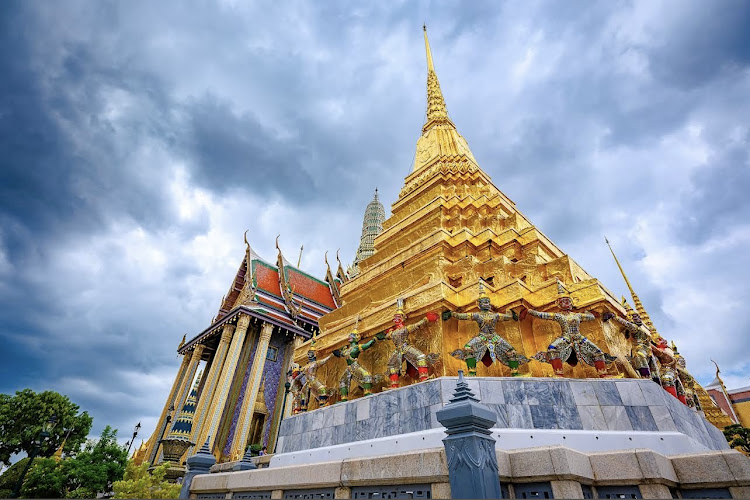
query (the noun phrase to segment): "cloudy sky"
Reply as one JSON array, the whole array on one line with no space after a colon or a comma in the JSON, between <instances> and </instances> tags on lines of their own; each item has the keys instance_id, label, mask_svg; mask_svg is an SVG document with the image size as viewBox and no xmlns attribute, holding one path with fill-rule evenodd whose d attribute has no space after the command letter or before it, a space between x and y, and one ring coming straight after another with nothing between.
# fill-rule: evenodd
<instances>
[{"instance_id":1,"label":"cloudy sky","mask_svg":"<svg viewBox=\"0 0 750 500\"><path fill-rule=\"evenodd\" d=\"M533 223L616 294L628 292L603 240L606 233L661 334L676 341L694 374L705 384L713 378L715 358L729 387L750 386L750 196L750 4L744 0L709 2L439 2L239 2L188 2L1 2L0 14L0 392L53 389L66 394L94 416L94 434L110 423L125 437L140 419L144 438L151 434L179 362L174 350L184 334L192 335L207 327L243 256L242 232L249 228L253 249L272 261L276 233L290 262L303 244L302 268L320 276L324 273L323 253L341 248L342 258L351 262L358 243L364 209L377 186L388 211L410 169L425 110L425 65L421 23L427 22L437 71L450 114L483 169Z\"/></svg>"}]
</instances>

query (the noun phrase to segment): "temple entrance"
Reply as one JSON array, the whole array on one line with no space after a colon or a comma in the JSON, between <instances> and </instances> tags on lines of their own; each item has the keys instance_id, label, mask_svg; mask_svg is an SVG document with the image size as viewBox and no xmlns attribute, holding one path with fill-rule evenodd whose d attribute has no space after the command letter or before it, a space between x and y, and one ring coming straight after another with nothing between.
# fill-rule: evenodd
<instances>
[{"instance_id":1,"label":"temple entrance","mask_svg":"<svg viewBox=\"0 0 750 500\"><path fill-rule=\"evenodd\" d=\"M251 421L248 442L251 445L262 445L263 431L265 426L266 414L257 412L254 412Z\"/></svg>"}]
</instances>

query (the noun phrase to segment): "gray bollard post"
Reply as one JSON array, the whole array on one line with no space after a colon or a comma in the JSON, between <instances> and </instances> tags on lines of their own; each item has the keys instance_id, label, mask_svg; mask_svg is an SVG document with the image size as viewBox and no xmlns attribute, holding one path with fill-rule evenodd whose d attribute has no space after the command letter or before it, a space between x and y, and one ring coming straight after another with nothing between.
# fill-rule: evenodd
<instances>
[{"instance_id":1,"label":"gray bollard post","mask_svg":"<svg viewBox=\"0 0 750 500\"><path fill-rule=\"evenodd\" d=\"M248 447L241 461L240 461L232 466L232 471L253 470L258 468L252 460L251 448Z\"/></svg>"},{"instance_id":2,"label":"gray bollard post","mask_svg":"<svg viewBox=\"0 0 750 500\"><path fill-rule=\"evenodd\" d=\"M476 398L464 380L463 371L459 370L459 379L453 397L447 405L436 413L437 419L446 429L447 437L443 440L446 452L452 498L502 498L494 439L490 430L496 424L496 415Z\"/></svg>"},{"instance_id":3,"label":"gray bollard post","mask_svg":"<svg viewBox=\"0 0 750 500\"><path fill-rule=\"evenodd\" d=\"M209 444L211 438L209 435L202 448L197 453L186 460L187 465L187 469L179 496L180 499L188 499L190 495L190 487L193 479L196 475L209 473L211 467L216 463L216 459L210 450Z\"/></svg>"}]
</instances>

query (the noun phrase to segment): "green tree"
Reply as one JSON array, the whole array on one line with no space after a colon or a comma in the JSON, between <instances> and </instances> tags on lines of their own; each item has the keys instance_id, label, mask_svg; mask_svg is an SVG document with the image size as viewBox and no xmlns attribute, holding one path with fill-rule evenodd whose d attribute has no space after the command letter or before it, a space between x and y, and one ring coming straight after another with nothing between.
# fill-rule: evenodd
<instances>
[{"instance_id":1,"label":"green tree","mask_svg":"<svg viewBox=\"0 0 750 500\"><path fill-rule=\"evenodd\" d=\"M51 458L39 458L34 461L33 466L27 474L25 478L21 491L21 496L25 498L63 498L65 495L66 478L64 473L62 464Z\"/></svg>"},{"instance_id":2,"label":"green tree","mask_svg":"<svg viewBox=\"0 0 750 500\"><path fill-rule=\"evenodd\" d=\"M169 482L164 479L170 463L166 462L156 467L150 475L148 471L149 463L144 463L137 467L133 461L129 461L125 473L123 480L115 482L113 486L114 494L115 499L141 498L164 499L169 499L178 498L181 489L181 485Z\"/></svg>"},{"instance_id":3,"label":"green tree","mask_svg":"<svg viewBox=\"0 0 750 500\"><path fill-rule=\"evenodd\" d=\"M744 427L738 424L734 424L724 428L723 432L729 444L733 448L738 448L747 454L750 453L750 429Z\"/></svg>"},{"instance_id":4,"label":"green tree","mask_svg":"<svg viewBox=\"0 0 750 500\"><path fill-rule=\"evenodd\" d=\"M13 464L0 475L0 498L9 498L22 473L25 468L29 458L26 457Z\"/></svg>"},{"instance_id":5,"label":"green tree","mask_svg":"<svg viewBox=\"0 0 750 500\"><path fill-rule=\"evenodd\" d=\"M15 396L0 393L0 462L9 465L11 455L21 452L31 453L33 445L46 421L54 414L57 418L57 423L50 431L50 437L41 444L39 457L50 457L59 447L67 435L64 451L68 452L79 449L85 441L91 427L92 419L86 412L78 414L79 406L70 401L68 397L53 391L47 391L36 393L30 389L15 392Z\"/></svg>"},{"instance_id":6,"label":"green tree","mask_svg":"<svg viewBox=\"0 0 750 500\"><path fill-rule=\"evenodd\" d=\"M122 479L127 461L127 451L117 444L116 437L117 431L106 426L98 440L91 440L74 456L57 462L53 459L40 459L34 466L25 479L21 492L22 496L28 498L95 498L98 493L111 491L113 482Z\"/></svg>"}]
</instances>

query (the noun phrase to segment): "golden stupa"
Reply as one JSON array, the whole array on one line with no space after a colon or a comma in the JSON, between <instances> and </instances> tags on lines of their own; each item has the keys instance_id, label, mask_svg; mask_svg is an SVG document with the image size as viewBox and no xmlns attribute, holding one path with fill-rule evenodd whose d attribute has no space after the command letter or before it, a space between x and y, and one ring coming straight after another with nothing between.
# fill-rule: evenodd
<instances>
[{"instance_id":1,"label":"golden stupa","mask_svg":"<svg viewBox=\"0 0 750 500\"><path fill-rule=\"evenodd\" d=\"M427 118L416 146L414 165L375 242L375 254L359 262L359 274L342 284L340 290L341 307L321 317L317 349L321 357L344 345L358 318L361 338L365 340L390 327L399 297L403 299L409 325L430 311L459 310L465 312L476 311L480 279L484 283L495 310L506 312L524 307L541 311L556 310L557 280L563 282L570 293L576 309L602 312L606 309L624 315L617 298L559 248L527 219L479 166L467 143L449 117L434 66L426 30L424 34L427 58ZM455 375L465 364L449 355L478 333L476 323L452 320L432 322L412 335L412 343L426 353L440 353L440 359L433 368L433 376ZM496 330L527 358L543 350L561 333L555 322L528 319L498 323ZM581 332L605 351L619 359L608 367L610 376L637 376L626 359L631 345L614 325L599 320L581 324ZM379 342L359 359L373 374L385 374L391 343ZM344 360L336 359L320 369L319 378L335 391L344 366ZM553 376L551 365L532 361L519 369L523 376ZM565 377L597 377L596 369L580 362L576 367L565 365ZM479 366L478 376L510 376L509 368L496 363L489 367ZM295 361L303 363L309 346L303 343L295 352ZM402 385L414 382L407 377L402 377Z\"/></svg>"}]
</instances>

